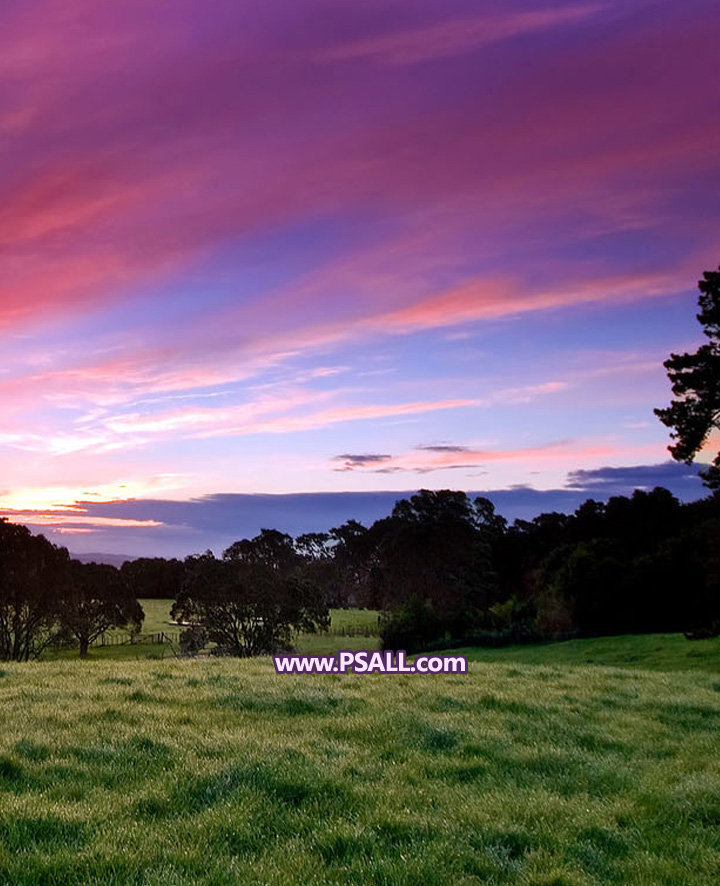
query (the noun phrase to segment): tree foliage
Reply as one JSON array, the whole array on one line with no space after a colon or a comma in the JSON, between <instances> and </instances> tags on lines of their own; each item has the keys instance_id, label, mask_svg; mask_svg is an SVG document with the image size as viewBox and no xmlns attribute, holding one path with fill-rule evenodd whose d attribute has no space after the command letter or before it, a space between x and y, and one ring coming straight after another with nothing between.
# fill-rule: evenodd
<instances>
[{"instance_id":1,"label":"tree foliage","mask_svg":"<svg viewBox=\"0 0 720 886\"><path fill-rule=\"evenodd\" d=\"M69 569L69 580L62 596L59 613L60 623L64 633L74 638L78 644L81 658L87 656L89 647L102 633L114 628L128 628L136 633L140 630L144 616L143 610L121 571L110 565L93 563L83 563L72 559Z\"/></svg>"},{"instance_id":2,"label":"tree foliage","mask_svg":"<svg viewBox=\"0 0 720 886\"><path fill-rule=\"evenodd\" d=\"M587 635L664 631L691 631L700 626L714 624L720 614L720 584L718 571L711 556L711 539L720 542L717 529L720 501L712 498L683 506L667 489L657 488L651 491L636 490L631 497L613 496L605 504L590 500L579 507L573 515L541 515L532 521L516 521L500 541L501 595L505 598L514 596L534 606L539 629L549 634L571 630Z\"/></svg>"},{"instance_id":3,"label":"tree foliage","mask_svg":"<svg viewBox=\"0 0 720 886\"><path fill-rule=\"evenodd\" d=\"M59 636L59 599L68 580L69 555L65 549L54 546L41 535L34 536L23 526L7 522L4 518L0 518L0 660L26 661L37 656Z\"/></svg>"},{"instance_id":4,"label":"tree foliage","mask_svg":"<svg viewBox=\"0 0 720 886\"><path fill-rule=\"evenodd\" d=\"M253 539L245 539L232 544L218 561L211 552L186 560L186 579L171 612L173 619L204 629L208 639L221 653L244 657L271 653L291 648L294 632L311 632L329 628L329 615L322 590L298 572L302 560L294 548L291 537L272 530L264 530Z\"/></svg>"},{"instance_id":5,"label":"tree foliage","mask_svg":"<svg viewBox=\"0 0 720 886\"><path fill-rule=\"evenodd\" d=\"M129 560L123 563L120 570L123 579L137 598L158 598L175 599L180 590L184 577L184 563L177 559L167 559L159 557Z\"/></svg>"},{"instance_id":6,"label":"tree foliage","mask_svg":"<svg viewBox=\"0 0 720 886\"><path fill-rule=\"evenodd\" d=\"M483 525L483 517L474 503L463 492L422 490L415 495L397 502L390 517L375 524L371 531L376 538L376 563L372 576L376 589L375 594L385 607L404 604L408 599L416 597L427 602L438 614L447 631L455 634L461 625L466 626L476 620L478 613L496 601L496 577L493 569L490 538Z\"/></svg>"},{"instance_id":7,"label":"tree foliage","mask_svg":"<svg viewBox=\"0 0 720 886\"><path fill-rule=\"evenodd\" d=\"M720 429L720 270L705 272L698 284L700 291L698 320L708 341L693 353L673 354L664 363L675 397L668 408L654 410L655 414L671 431L671 438L677 441L668 448L674 459L689 464L706 443L711 431ZM720 452L718 452L711 466L700 474L710 489L720 489Z\"/></svg>"},{"instance_id":8,"label":"tree foliage","mask_svg":"<svg viewBox=\"0 0 720 886\"><path fill-rule=\"evenodd\" d=\"M243 539L235 542L223 552L223 560L245 567L259 567L264 568L275 574L288 574L300 563L301 557L295 548L292 537L276 530L266 529L261 529L260 533L252 539Z\"/></svg>"}]
</instances>

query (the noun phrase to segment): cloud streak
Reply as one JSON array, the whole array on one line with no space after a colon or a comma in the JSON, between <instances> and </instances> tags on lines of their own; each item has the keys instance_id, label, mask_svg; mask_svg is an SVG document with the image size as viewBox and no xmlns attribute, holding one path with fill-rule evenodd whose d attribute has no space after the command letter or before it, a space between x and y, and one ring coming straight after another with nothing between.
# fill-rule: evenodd
<instances>
[{"instance_id":1,"label":"cloud streak","mask_svg":"<svg viewBox=\"0 0 720 886\"><path fill-rule=\"evenodd\" d=\"M486 15L482 17L455 19L430 26L353 42L328 50L321 58L334 61L340 60L369 59L386 65L411 65L472 51L490 45L545 29L562 27L584 21L596 15L603 7L597 3L516 13L500 16Z\"/></svg>"},{"instance_id":2,"label":"cloud streak","mask_svg":"<svg viewBox=\"0 0 720 886\"><path fill-rule=\"evenodd\" d=\"M421 113L408 100L401 75L345 79L352 115L339 106L337 95L295 52L283 53L284 27L223 9L202 41L190 33L201 5L184 1L170 15L132 3L122 24L102 9L83 5L73 17L55 3L39 3L32 20L19 18L0 43L15 100L14 120L27 121L9 158L12 186L4 190L0 226L6 249L3 308L0 319L6 326L37 318L39 313L88 306L90 299L122 300L140 284L168 275L172 279L228 240L298 222L309 213L343 217L347 212L374 213L381 220L419 211L437 213L450 222L446 206L473 195L477 210L457 221L456 238L468 226L492 231L478 200L502 213L514 206L518 224L538 224L539 201L546 216L566 207L569 193L589 197L624 188L628 167L649 170L693 154L705 166L717 155L718 131L698 114L691 119L670 101L678 88L662 62L669 53L694 82L692 103L698 112L718 95L697 65L714 33L698 3L697 15L683 19L685 33L662 23L646 29L640 66L637 46L626 28L590 52L543 53L542 34L598 16L603 7L584 4L470 18L455 16L327 47L325 57L358 65L367 57L417 64L518 35L537 33L538 69L530 90L511 76L496 92L482 95L484 114L471 114L485 71L483 59L471 54L461 60L474 92L437 105L424 78L417 86L428 94ZM609 67L628 72L621 101L613 89L600 90L598 83ZM72 61L63 50L69 33L82 28L83 46ZM28 163L44 139L56 146L45 163ZM136 73L118 77L129 56L144 59ZM235 53L225 48L222 29L238 38ZM594 112L587 116L578 100L585 91ZM297 38L312 46L317 36L299 29ZM233 90L239 78L255 84L253 90ZM667 86L669 103L652 110ZM517 127L502 114L510 102Z\"/></svg>"},{"instance_id":3,"label":"cloud streak","mask_svg":"<svg viewBox=\"0 0 720 886\"><path fill-rule=\"evenodd\" d=\"M456 470L486 466L494 462L507 462L540 463L548 461L556 461L565 464L589 458L600 459L616 454L617 448L610 443L599 441L588 441L560 440L533 447L510 449L484 449L456 446L421 446L410 452L396 456L371 457L366 460L362 457L336 457L346 459L342 470L367 470L377 473L388 473L411 472L421 474L445 470Z\"/></svg>"}]
</instances>

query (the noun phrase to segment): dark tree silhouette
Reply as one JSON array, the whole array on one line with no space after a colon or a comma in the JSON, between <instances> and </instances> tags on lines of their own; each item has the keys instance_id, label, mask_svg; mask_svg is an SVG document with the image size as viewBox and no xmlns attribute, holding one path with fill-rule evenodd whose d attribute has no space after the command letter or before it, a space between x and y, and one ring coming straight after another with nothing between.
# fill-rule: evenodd
<instances>
[{"instance_id":1,"label":"dark tree silhouette","mask_svg":"<svg viewBox=\"0 0 720 886\"><path fill-rule=\"evenodd\" d=\"M301 563L301 556L296 550L291 536L273 529L261 529L260 533L252 539L243 539L235 542L223 552L223 560L249 566L263 566L275 573L289 574Z\"/></svg>"},{"instance_id":2,"label":"dark tree silhouette","mask_svg":"<svg viewBox=\"0 0 720 886\"><path fill-rule=\"evenodd\" d=\"M329 571L329 577L327 597L337 606L358 605L374 608L378 605L370 585L370 576L374 567L376 557L375 542L370 530L352 518L340 526L329 529L332 548L332 567Z\"/></svg>"},{"instance_id":3,"label":"dark tree silhouette","mask_svg":"<svg viewBox=\"0 0 720 886\"><path fill-rule=\"evenodd\" d=\"M329 628L329 616L322 591L314 584L302 578L295 570L302 558L294 551L291 537L270 530L264 530L255 538L234 543L218 561L210 552L186 560L186 578L182 589L171 611L173 619L205 630L209 641L216 644L218 652L242 657L272 653L290 648L294 632L312 632Z\"/></svg>"},{"instance_id":4,"label":"dark tree silhouette","mask_svg":"<svg viewBox=\"0 0 720 886\"><path fill-rule=\"evenodd\" d=\"M160 598L175 599L180 590L184 577L184 564L179 559L153 558L139 558L123 563L120 570L125 581L132 588L135 598Z\"/></svg>"},{"instance_id":5,"label":"dark tree silhouette","mask_svg":"<svg viewBox=\"0 0 720 886\"><path fill-rule=\"evenodd\" d=\"M135 631L140 630L145 615L133 591L124 578L121 571L110 565L93 563L85 564L73 559L70 564L70 583L62 597L60 609L60 622L64 633L73 637L79 645L81 658L87 657L89 646L102 634L109 629L126 627Z\"/></svg>"},{"instance_id":6,"label":"dark tree silhouette","mask_svg":"<svg viewBox=\"0 0 720 886\"><path fill-rule=\"evenodd\" d=\"M420 490L418 494L397 502L390 517L375 523L369 533L376 538L376 564L370 577L383 608L397 610L383 628L383 643L389 649L403 637L403 641L416 649L426 645L433 631L436 639L443 636L458 637L481 622L483 611L497 601L497 580L492 563L491 541L501 529L490 502L480 499L473 504L464 492ZM414 627L418 629L416 643L409 644Z\"/></svg>"},{"instance_id":7,"label":"dark tree silhouette","mask_svg":"<svg viewBox=\"0 0 720 886\"><path fill-rule=\"evenodd\" d=\"M0 517L0 660L26 661L37 656L59 636L58 600L68 578L69 554L64 548L57 548L42 536L33 536L26 527L8 522Z\"/></svg>"},{"instance_id":8,"label":"dark tree silhouette","mask_svg":"<svg viewBox=\"0 0 720 886\"><path fill-rule=\"evenodd\" d=\"M712 429L720 429L720 270L705 272L698 284L700 290L698 319L709 341L692 354L672 354L664 364L675 396L668 408L655 410L655 414L671 430L671 437L678 442L668 447L675 460L689 464L707 440ZM720 451L711 466L701 473L706 486L715 490L720 489Z\"/></svg>"},{"instance_id":9,"label":"dark tree silhouette","mask_svg":"<svg viewBox=\"0 0 720 886\"><path fill-rule=\"evenodd\" d=\"M294 546L296 551L307 561L326 561L332 558L332 553L331 536L327 533L312 532L300 535L295 539Z\"/></svg>"}]
</instances>

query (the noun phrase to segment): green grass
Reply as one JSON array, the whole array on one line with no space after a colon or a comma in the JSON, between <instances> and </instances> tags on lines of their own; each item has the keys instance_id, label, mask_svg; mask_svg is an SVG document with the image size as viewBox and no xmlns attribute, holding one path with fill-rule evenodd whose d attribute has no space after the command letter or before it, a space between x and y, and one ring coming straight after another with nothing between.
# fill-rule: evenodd
<instances>
[{"instance_id":1,"label":"green grass","mask_svg":"<svg viewBox=\"0 0 720 886\"><path fill-rule=\"evenodd\" d=\"M720 671L716 662L680 669L695 644L671 637L580 641L560 646L478 651L466 676L276 676L269 660L61 661L3 666L0 678L0 885L5 886L229 886L233 884L356 884L360 886L501 886L707 886L720 876ZM643 669L583 663L583 656L624 656L654 641L662 668L646 656ZM533 656L556 656L539 664L529 661Z\"/></svg>"},{"instance_id":2,"label":"green grass","mask_svg":"<svg viewBox=\"0 0 720 886\"><path fill-rule=\"evenodd\" d=\"M180 628L170 622L170 610L175 600L165 599L156 599L144 598L139 600L145 614L145 617L142 628L143 633L157 633L163 631L177 632Z\"/></svg>"},{"instance_id":3,"label":"green grass","mask_svg":"<svg viewBox=\"0 0 720 886\"><path fill-rule=\"evenodd\" d=\"M333 654L341 650L374 650L380 648L380 638L376 636L358 636L344 637L331 634L316 633L314 634L303 634L296 637L295 648L299 653L308 654Z\"/></svg>"},{"instance_id":4,"label":"green grass","mask_svg":"<svg viewBox=\"0 0 720 886\"><path fill-rule=\"evenodd\" d=\"M331 630L339 631L344 628L357 629L365 628L372 633L376 633L378 629L378 618L379 614L377 610L357 609L331 609Z\"/></svg>"},{"instance_id":5,"label":"green grass","mask_svg":"<svg viewBox=\"0 0 720 886\"><path fill-rule=\"evenodd\" d=\"M496 649L488 648L477 648L458 650L475 662L520 662L529 664L594 665L674 671L681 670L720 670L720 638L693 641L689 641L681 634L647 634L568 641L560 643L511 646Z\"/></svg>"}]
</instances>

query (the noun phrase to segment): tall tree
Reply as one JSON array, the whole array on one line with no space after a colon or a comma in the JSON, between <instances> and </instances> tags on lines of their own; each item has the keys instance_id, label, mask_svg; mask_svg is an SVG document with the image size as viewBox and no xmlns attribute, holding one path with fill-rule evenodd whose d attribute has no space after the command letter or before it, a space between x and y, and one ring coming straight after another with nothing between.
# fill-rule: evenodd
<instances>
[{"instance_id":1,"label":"tall tree","mask_svg":"<svg viewBox=\"0 0 720 886\"><path fill-rule=\"evenodd\" d=\"M693 353L673 354L664 363L675 397L668 408L654 410L655 414L671 430L671 438L678 441L668 448L675 460L689 464L707 441L711 431L720 429L720 270L705 272L698 284L700 290L698 319L709 341ZM705 485L714 490L720 489L720 450L709 468L701 472Z\"/></svg>"},{"instance_id":2,"label":"tall tree","mask_svg":"<svg viewBox=\"0 0 720 886\"><path fill-rule=\"evenodd\" d=\"M497 579L493 568L491 544L499 525L494 530L488 527L495 522L492 506L481 499L474 505L463 492L420 490L417 494L397 502L390 517L376 522L368 532L376 539L377 563L372 571L371 580L382 607L396 612L384 631L384 643L389 647L397 632L409 640L411 632L410 624L418 626L423 637L417 637L420 644L434 633L458 638L478 624L485 609L496 601Z\"/></svg>"},{"instance_id":3,"label":"tall tree","mask_svg":"<svg viewBox=\"0 0 720 886\"><path fill-rule=\"evenodd\" d=\"M369 529L354 519L350 519L340 526L329 529L332 548L331 592L328 597L337 606L357 605L374 608L378 605L370 580L377 558L376 541Z\"/></svg>"},{"instance_id":4,"label":"tall tree","mask_svg":"<svg viewBox=\"0 0 720 886\"><path fill-rule=\"evenodd\" d=\"M110 629L126 627L139 632L145 615L133 591L126 581L121 571L110 565L93 563L86 564L72 559L70 566L70 581L60 606L60 621L65 633L73 637L78 643L81 657L86 657L90 646L101 634Z\"/></svg>"}]
</instances>

